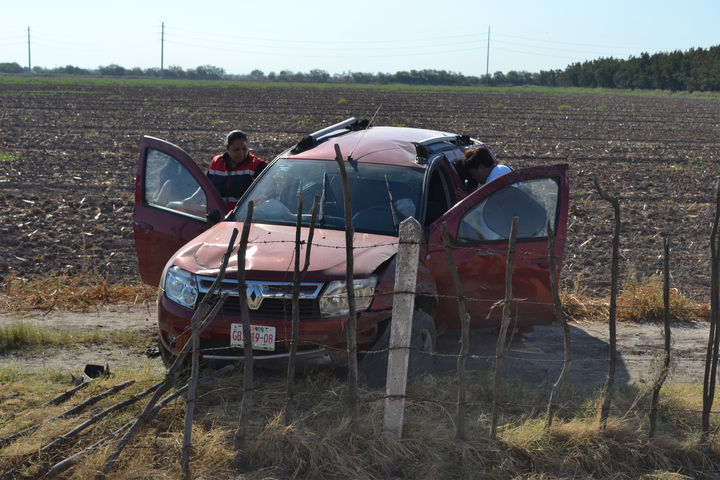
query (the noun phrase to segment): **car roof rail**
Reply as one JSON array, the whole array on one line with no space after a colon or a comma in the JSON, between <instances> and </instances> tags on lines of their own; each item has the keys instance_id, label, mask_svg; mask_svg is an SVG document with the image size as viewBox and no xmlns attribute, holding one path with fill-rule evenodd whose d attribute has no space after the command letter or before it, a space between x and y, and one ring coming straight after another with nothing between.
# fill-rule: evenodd
<instances>
[{"instance_id":1,"label":"car roof rail","mask_svg":"<svg viewBox=\"0 0 720 480\"><path fill-rule=\"evenodd\" d=\"M469 146L475 143L469 135L440 135L442 136L431 137L419 142L413 142L416 149L416 156L415 161L419 164L426 164L430 155L437 152L460 146Z\"/></svg>"},{"instance_id":2,"label":"car roof rail","mask_svg":"<svg viewBox=\"0 0 720 480\"><path fill-rule=\"evenodd\" d=\"M343 121L314 132L300 140L291 151L292 154L297 154L312 148L332 137L343 134L367 128L369 124L368 120L360 120L359 122L356 118L352 117Z\"/></svg>"}]
</instances>

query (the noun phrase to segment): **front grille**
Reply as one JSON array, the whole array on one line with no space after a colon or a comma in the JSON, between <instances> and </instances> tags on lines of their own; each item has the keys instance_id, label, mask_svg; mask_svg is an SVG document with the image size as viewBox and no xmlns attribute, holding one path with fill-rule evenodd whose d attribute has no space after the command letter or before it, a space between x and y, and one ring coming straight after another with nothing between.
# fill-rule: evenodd
<instances>
[{"instance_id":1,"label":"front grille","mask_svg":"<svg viewBox=\"0 0 720 480\"><path fill-rule=\"evenodd\" d=\"M277 299L271 298L265 299L257 310L250 310L251 315L255 314L265 317L275 317L290 320L292 316L292 299ZM299 300L299 313L301 317L316 317L320 315L318 301L312 300ZM220 310L220 313L228 315L241 315L241 306L237 294L227 298ZM204 295L201 295L197 302L201 301Z\"/></svg>"},{"instance_id":2,"label":"front grille","mask_svg":"<svg viewBox=\"0 0 720 480\"><path fill-rule=\"evenodd\" d=\"M287 319L291 319L292 313L292 283L286 282L276 282L246 281L248 302L251 314L256 314L261 316ZM323 283L302 283L299 290L299 305L301 317L319 316L320 312L318 300L318 296L322 287ZM221 286L221 291L229 294L221 310L222 313L232 315L240 315L241 311L238 295L238 284L236 279L224 279ZM199 276L197 278L200 295L198 303L208 291L215 279L211 277Z\"/></svg>"}]
</instances>

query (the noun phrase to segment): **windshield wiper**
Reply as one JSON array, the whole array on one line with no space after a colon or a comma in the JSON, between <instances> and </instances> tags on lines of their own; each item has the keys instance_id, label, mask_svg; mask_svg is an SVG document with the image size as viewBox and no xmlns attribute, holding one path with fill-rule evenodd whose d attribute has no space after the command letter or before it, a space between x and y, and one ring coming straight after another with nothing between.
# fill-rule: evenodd
<instances>
[{"instance_id":1,"label":"windshield wiper","mask_svg":"<svg viewBox=\"0 0 720 480\"><path fill-rule=\"evenodd\" d=\"M398 235L398 218L397 213L395 208L391 191L388 179L386 174L385 178L386 186L390 205L393 224L394 233Z\"/></svg>"}]
</instances>

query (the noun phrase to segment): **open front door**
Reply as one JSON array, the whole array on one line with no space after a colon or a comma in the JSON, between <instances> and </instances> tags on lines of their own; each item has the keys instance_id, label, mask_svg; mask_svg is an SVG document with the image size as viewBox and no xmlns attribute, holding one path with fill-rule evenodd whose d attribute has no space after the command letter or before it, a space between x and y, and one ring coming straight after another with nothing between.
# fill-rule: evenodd
<instances>
[{"instance_id":1,"label":"open front door","mask_svg":"<svg viewBox=\"0 0 720 480\"><path fill-rule=\"evenodd\" d=\"M453 259L459 273L472 327L499 326L503 307L494 305L505 297L505 275L510 231L513 217L518 216L518 227L515 250L515 266L513 272L514 326L550 324L555 316L550 283L547 234L546 227L548 220L556 233L555 254L560 265L563 257L566 236L569 192L567 164L523 169L499 177L474 192L447 212L430 226L426 263L435 276L439 295L439 312L452 328L460 326L456 295L442 243L441 226L446 221L451 239Z\"/></svg>"},{"instance_id":2,"label":"open front door","mask_svg":"<svg viewBox=\"0 0 720 480\"><path fill-rule=\"evenodd\" d=\"M211 212L217 211L220 216L225 216L227 209L226 205L211 183L187 153L173 144L151 137L144 137L140 147L136 174L135 201L133 219L136 250L141 280L147 284L158 285L163 268L170 257L183 245L204 231L208 226L207 218Z\"/></svg>"}]
</instances>

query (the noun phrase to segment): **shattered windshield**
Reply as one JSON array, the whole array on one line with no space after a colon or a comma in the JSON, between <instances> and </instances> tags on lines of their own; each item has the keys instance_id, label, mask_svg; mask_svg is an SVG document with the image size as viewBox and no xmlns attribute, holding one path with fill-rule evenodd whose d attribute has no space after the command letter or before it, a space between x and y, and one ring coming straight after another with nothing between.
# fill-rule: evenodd
<instances>
[{"instance_id":1,"label":"shattered windshield","mask_svg":"<svg viewBox=\"0 0 720 480\"><path fill-rule=\"evenodd\" d=\"M243 222L247 214L247 206L250 201L254 202L253 223L296 225L297 219L298 195L303 192L302 221L304 226L309 226L312 211L313 199L317 195L319 204L316 225L321 228L345 230L345 223L343 193L339 169L336 161L279 159L270 166L245 195L230 219ZM397 235L397 227L401 221L410 216L419 217L424 170L420 169L376 164L353 163L347 162L345 166L352 200L353 226L356 232Z\"/></svg>"}]
</instances>

